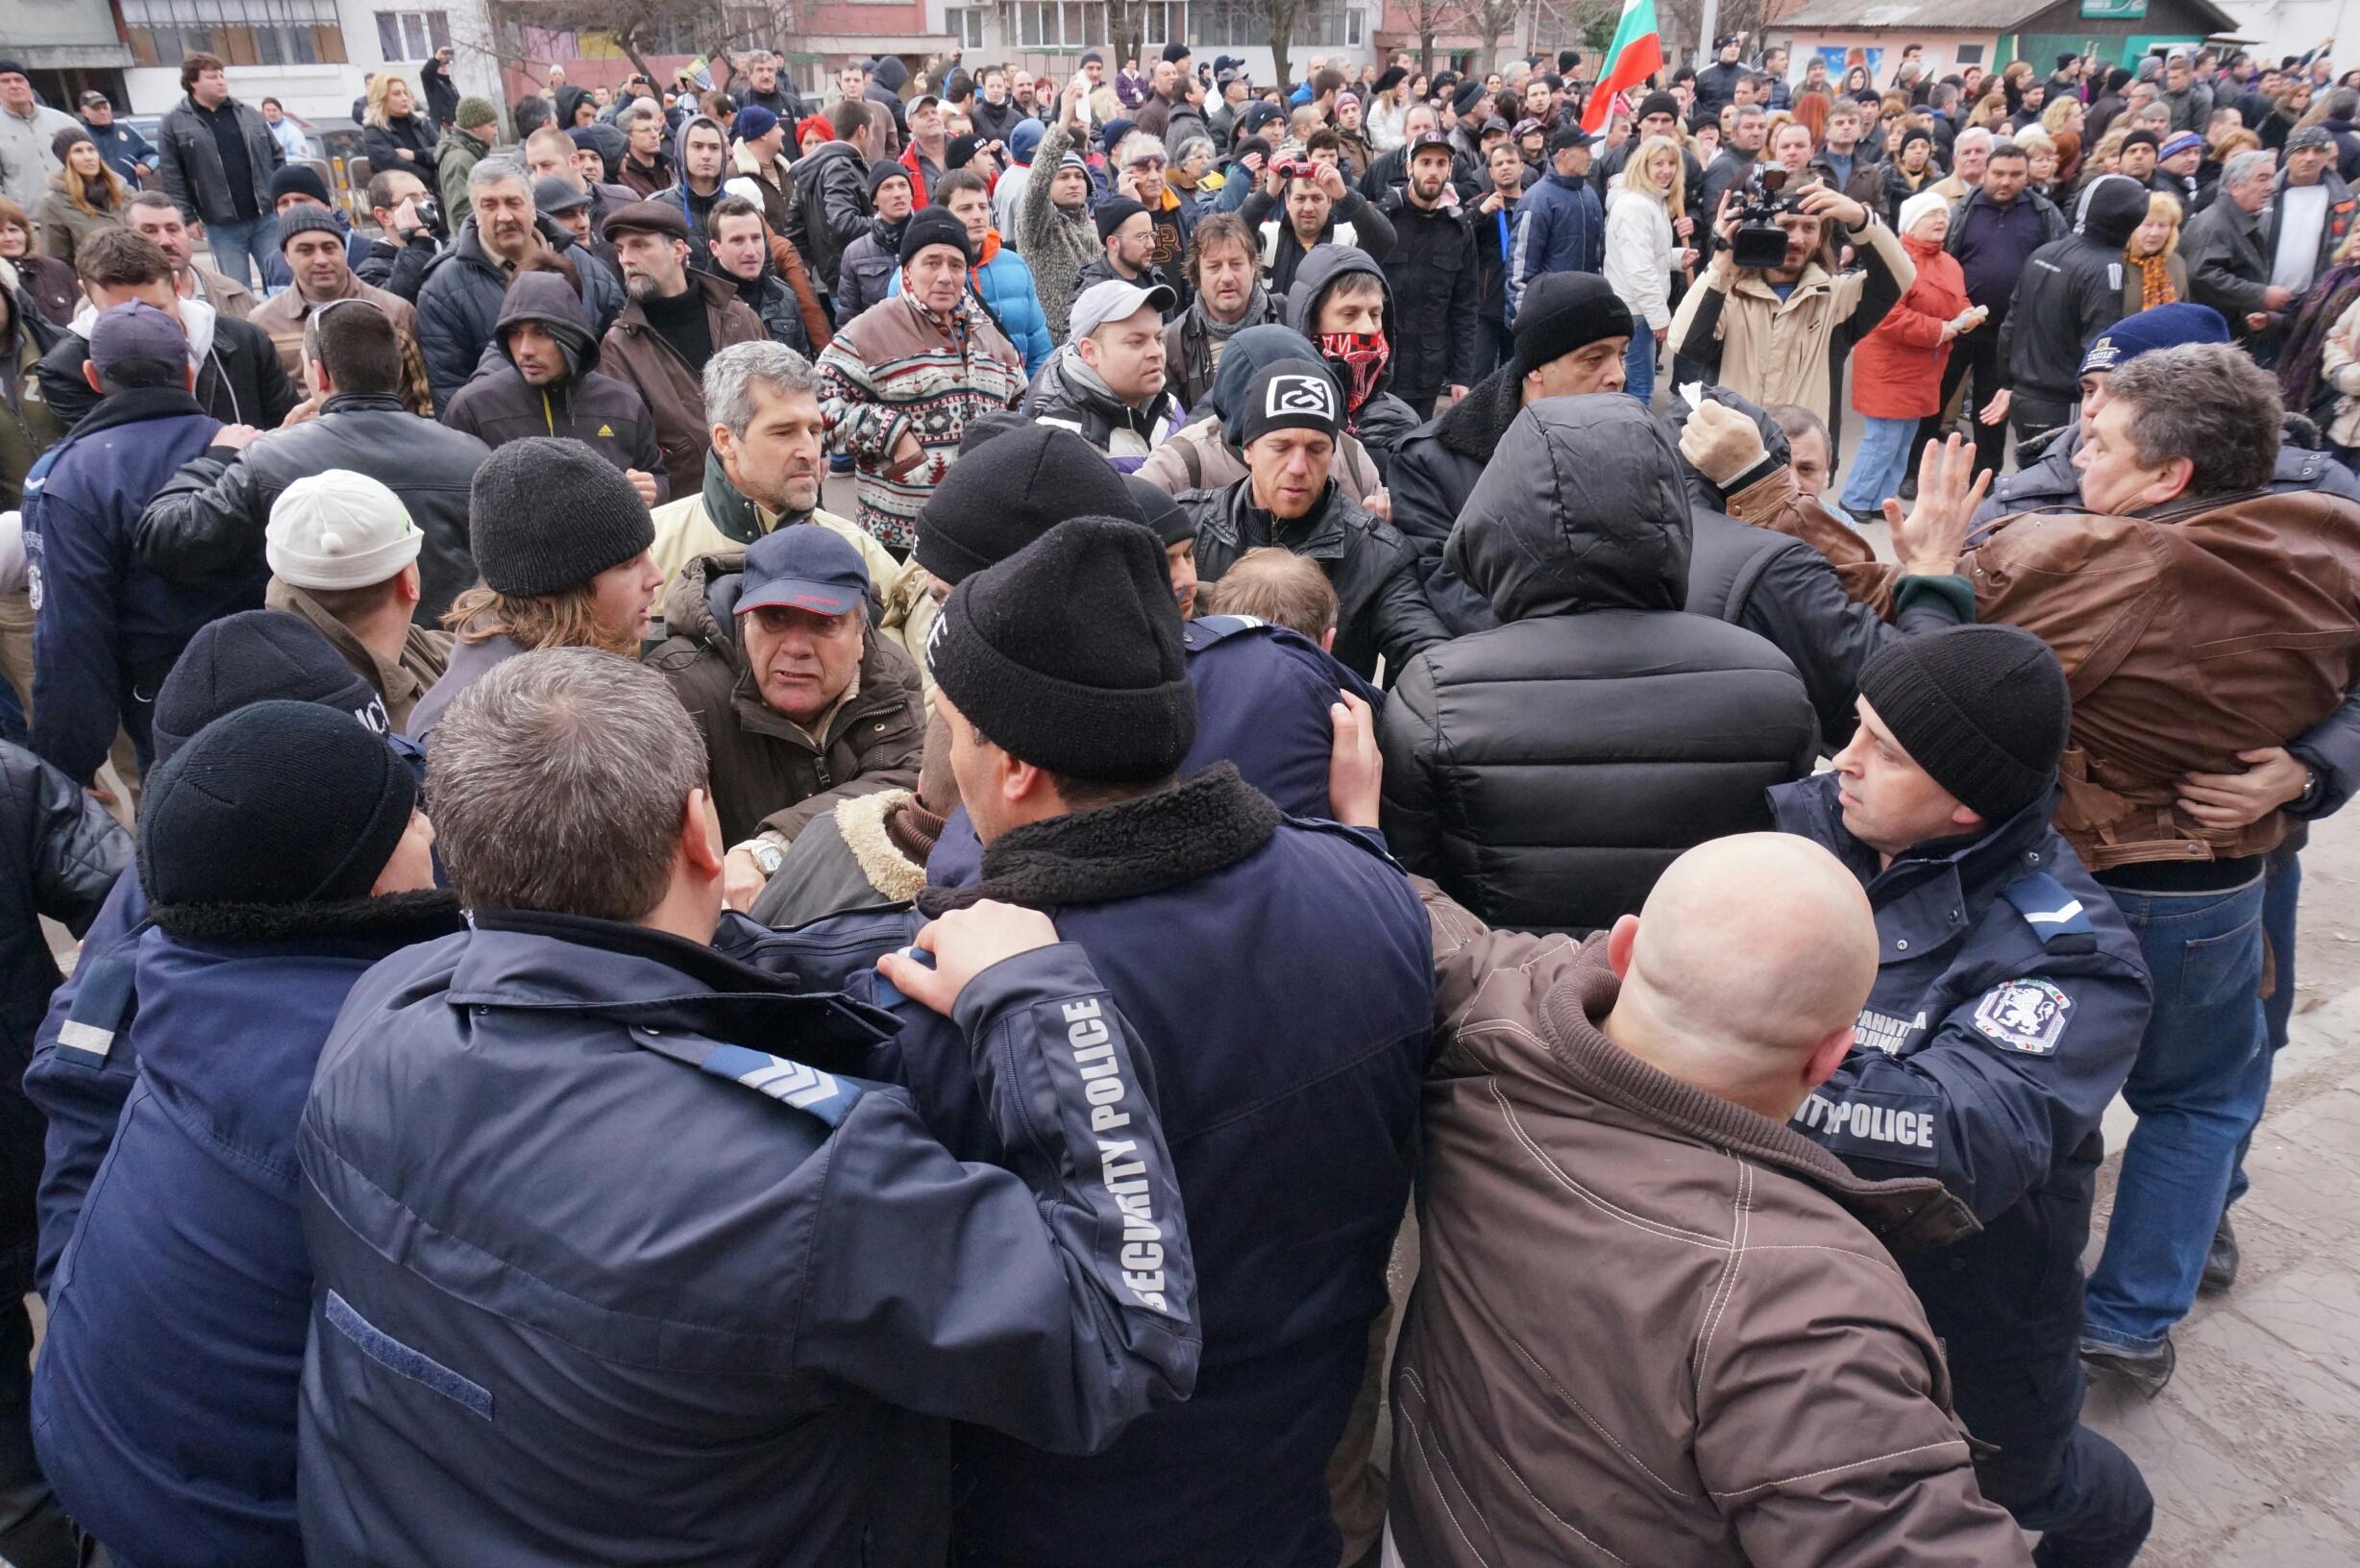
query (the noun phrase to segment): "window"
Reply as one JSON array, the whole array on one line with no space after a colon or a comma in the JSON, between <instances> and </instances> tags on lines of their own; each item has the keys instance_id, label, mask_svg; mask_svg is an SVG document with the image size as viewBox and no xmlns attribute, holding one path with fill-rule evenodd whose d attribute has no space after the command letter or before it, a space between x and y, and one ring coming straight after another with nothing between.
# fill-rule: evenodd
<instances>
[{"instance_id":1,"label":"window","mask_svg":"<svg viewBox=\"0 0 2360 1568\"><path fill-rule=\"evenodd\" d=\"M375 13L381 54L387 62L422 61L430 59L436 49L452 46L447 12L379 12Z\"/></svg>"},{"instance_id":2,"label":"window","mask_svg":"<svg viewBox=\"0 0 2360 1568\"><path fill-rule=\"evenodd\" d=\"M985 46L985 24L989 8L976 7L946 10L945 13L946 30L954 39L967 48L979 49Z\"/></svg>"},{"instance_id":3,"label":"window","mask_svg":"<svg viewBox=\"0 0 2360 1568\"><path fill-rule=\"evenodd\" d=\"M1108 35L1105 7L1096 0L1019 0L1015 7L1018 46L1028 48L1080 48L1103 44Z\"/></svg>"},{"instance_id":4,"label":"window","mask_svg":"<svg viewBox=\"0 0 2360 1568\"><path fill-rule=\"evenodd\" d=\"M1198 45L1246 45L1267 42L1267 28L1263 19L1262 7L1253 0L1196 0L1188 9L1188 18L1193 28L1193 42Z\"/></svg>"},{"instance_id":5,"label":"window","mask_svg":"<svg viewBox=\"0 0 2360 1568\"><path fill-rule=\"evenodd\" d=\"M1162 43L1188 38L1186 0L1137 0L1133 11L1140 20L1143 51L1151 55L1159 54Z\"/></svg>"},{"instance_id":6,"label":"window","mask_svg":"<svg viewBox=\"0 0 2360 1568\"><path fill-rule=\"evenodd\" d=\"M328 63L346 63L347 58L334 0L124 0L122 10L136 65L176 66L190 53L209 53L233 66Z\"/></svg>"},{"instance_id":7,"label":"window","mask_svg":"<svg viewBox=\"0 0 2360 1568\"><path fill-rule=\"evenodd\" d=\"M1347 42L1347 32L1351 32L1353 41L1357 41L1360 12L1349 12L1335 0L1308 0L1297 14L1291 36L1291 44L1297 46L1340 46Z\"/></svg>"},{"instance_id":8,"label":"window","mask_svg":"<svg viewBox=\"0 0 2360 1568\"><path fill-rule=\"evenodd\" d=\"M1979 43L1963 43L1955 46L1956 61L1960 66L1982 63L1983 46Z\"/></svg>"}]
</instances>

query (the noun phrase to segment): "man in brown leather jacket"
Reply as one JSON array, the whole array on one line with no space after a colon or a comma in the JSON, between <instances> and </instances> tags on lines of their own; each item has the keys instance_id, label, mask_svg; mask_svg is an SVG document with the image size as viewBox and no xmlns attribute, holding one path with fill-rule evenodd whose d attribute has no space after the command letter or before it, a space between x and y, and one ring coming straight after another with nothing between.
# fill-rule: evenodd
<instances>
[{"instance_id":1,"label":"man in brown leather jacket","mask_svg":"<svg viewBox=\"0 0 2360 1568\"><path fill-rule=\"evenodd\" d=\"M2021 1564L2029 1560L2017 1529L1977 1487L1938 1344L1886 1246L1931 1246L1973 1231L1972 1216L1930 1176L1867 1182L1784 1123L1844 1057L1878 968L1877 928L1857 882L1828 853L1794 837L1740 834L1690 849L1662 875L1638 915L1584 943L1489 930L1431 891L1446 1042L1424 1089L1423 1262L1392 1374L1391 1560L1419 1565L1618 1561L1680 1568L1746 1564Z\"/></svg>"},{"instance_id":2,"label":"man in brown leather jacket","mask_svg":"<svg viewBox=\"0 0 2360 1568\"><path fill-rule=\"evenodd\" d=\"M1895 526L1900 566L1874 574L1867 594L1896 610L1905 632L1969 619L2015 624L2048 641L2067 674L2073 708L2056 823L2136 931L2159 997L2124 1092L2141 1122L2126 1149L2105 1251L2088 1285L2082 1355L2152 1394L2172 1373L2171 1330L2192 1305L2239 1147L2258 1120L2270 1083L2262 1005L2264 863L2289 828L2283 809L2232 823L2188 808L2184 775L2239 773L2244 754L2283 746L2332 713L2360 679L2360 505L2322 491L2270 493L2283 416L2275 381L2231 346L2198 343L2146 354L2108 376L2077 454L2083 511L2004 517L1969 549L1967 518L1983 486L1968 487L1963 453L1946 453L1921 478L1919 506ZM2282 804L2299 809L2319 786L2315 775Z\"/></svg>"}]
</instances>

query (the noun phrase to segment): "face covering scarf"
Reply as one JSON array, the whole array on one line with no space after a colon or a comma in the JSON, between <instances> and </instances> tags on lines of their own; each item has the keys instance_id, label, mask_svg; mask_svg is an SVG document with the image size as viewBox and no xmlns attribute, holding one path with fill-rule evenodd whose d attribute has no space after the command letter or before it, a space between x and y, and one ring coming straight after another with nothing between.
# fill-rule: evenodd
<instances>
[{"instance_id":1,"label":"face covering scarf","mask_svg":"<svg viewBox=\"0 0 2360 1568\"><path fill-rule=\"evenodd\" d=\"M1341 367L1347 374L1347 411L1355 416L1374 394L1389 359L1389 347L1383 332L1359 333L1330 332L1318 334L1317 341L1321 355L1332 365Z\"/></svg>"}]
</instances>

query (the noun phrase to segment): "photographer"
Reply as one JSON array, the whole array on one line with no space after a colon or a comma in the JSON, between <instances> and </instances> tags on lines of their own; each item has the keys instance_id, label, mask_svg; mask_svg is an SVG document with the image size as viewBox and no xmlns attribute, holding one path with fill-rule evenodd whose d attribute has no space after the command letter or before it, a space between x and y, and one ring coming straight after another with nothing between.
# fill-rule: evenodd
<instances>
[{"instance_id":1,"label":"photographer","mask_svg":"<svg viewBox=\"0 0 2360 1568\"><path fill-rule=\"evenodd\" d=\"M1840 381L1840 366L1856 343L1879 323L1915 280L1915 269L1890 230L1858 202L1821 184L1782 192L1783 176L1750 193L1728 192L1716 212L1714 231L1720 245L1701 285L1690 289L1674 317L1669 333L1675 353L1704 361L1713 380L1759 405L1797 404L1818 414L1841 436L1833 390ZM1835 231L1853 247L1862 266L1838 273L1833 269L1830 242ZM1785 252L1773 263L1744 264L1764 254L1758 247L1776 245L1771 229L1784 231Z\"/></svg>"},{"instance_id":2,"label":"photographer","mask_svg":"<svg viewBox=\"0 0 2360 1568\"><path fill-rule=\"evenodd\" d=\"M361 282L414 304L429 264L441 251L441 239L435 230L440 208L419 175L400 167L374 174L367 185L366 198L381 233L355 270Z\"/></svg>"},{"instance_id":3,"label":"photographer","mask_svg":"<svg viewBox=\"0 0 2360 1568\"><path fill-rule=\"evenodd\" d=\"M1365 196L1348 186L1335 164L1279 158L1269 161L1261 187L1245 200L1240 215L1261 233L1264 280L1271 292L1283 294L1290 288L1303 257L1322 242L1354 246L1380 259L1391 253L1397 237L1392 224Z\"/></svg>"}]
</instances>

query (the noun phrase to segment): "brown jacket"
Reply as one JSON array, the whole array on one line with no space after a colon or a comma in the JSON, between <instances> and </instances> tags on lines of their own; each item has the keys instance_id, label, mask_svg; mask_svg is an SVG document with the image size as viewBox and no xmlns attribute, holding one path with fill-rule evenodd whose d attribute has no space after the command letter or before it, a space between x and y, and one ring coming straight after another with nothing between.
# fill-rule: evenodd
<instances>
[{"instance_id":1,"label":"brown jacket","mask_svg":"<svg viewBox=\"0 0 2360 1568\"><path fill-rule=\"evenodd\" d=\"M2021 625L2052 646L2068 676L2073 711L2056 824L2092 871L2141 862L2242 858L2274 849L2287 830L2282 812L2237 830L2205 829L2176 808L2177 781L2187 771L2238 772L2238 751L2285 744L2333 712L2360 678L2360 506L2320 490L2175 502L2141 518L2029 513L2001 520L1983 542L1963 553L1959 570L1974 585L1978 621ZM1839 571L1854 593L1890 616L1899 567Z\"/></svg>"},{"instance_id":2,"label":"brown jacket","mask_svg":"<svg viewBox=\"0 0 2360 1568\"><path fill-rule=\"evenodd\" d=\"M646 659L671 682L701 734L707 752L709 786L725 839L730 846L764 833L791 843L810 821L854 796L917 787L925 723L918 671L904 652L873 629L866 638L853 692L827 715L817 737L768 706L757 689L727 606L735 601L745 551L731 551L699 557L682 570L668 595L664 620L670 635Z\"/></svg>"},{"instance_id":3,"label":"brown jacket","mask_svg":"<svg viewBox=\"0 0 2360 1568\"><path fill-rule=\"evenodd\" d=\"M1668 1077L1613 1045L1598 1029L1617 992L1603 943L1491 932L1431 894L1446 1041L1425 1087L1422 1265L1394 1364L1391 1529L1403 1561L1423 1565L1643 1564L1653 1567L2026 1564L2029 1559L2014 1523L1979 1492L1939 1347L1909 1286L1878 1237L1928 1246L1974 1230L1967 1211L1930 1177L1869 1183L1786 1127Z\"/></svg>"},{"instance_id":4,"label":"brown jacket","mask_svg":"<svg viewBox=\"0 0 2360 1568\"><path fill-rule=\"evenodd\" d=\"M408 629L400 662L388 664L307 592L273 576L266 585L265 607L297 615L320 632L346 662L380 693L393 730L404 731L416 703L447 670L454 639L450 633L413 625Z\"/></svg>"},{"instance_id":5,"label":"brown jacket","mask_svg":"<svg viewBox=\"0 0 2360 1568\"><path fill-rule=\"evenodd\" d=\"M346 290L338 297L365 300L384 313L396 330L404 363L403 382L399 389L405 407L422 417L434 418L434 404L418 340L415 308L409 302L359 280L348 271ZM268 332L289 380L301 388L306 386L303 349L306 325L318 305L307 299L297 287L289 286L254 308L248 320Z\"/></svg>"},{"instance_id":6,"label":"brown jacket","mask_svg":"<svg viewBox=\"0 0 2360 1568\"><path fill-rule=\"evenodd\" d=\"M633 384L650 409L674 498L694 495L701 489L710 438L701 387L701 367L692 367L649 322L643 306L633 299L608 330L601 345L601 372ZM716 352L732 344L768 340L760 319L738 299L732 284L709 274L689 270L688 283L704 294L712 348Z\"/></svg>"}]
</instances>

